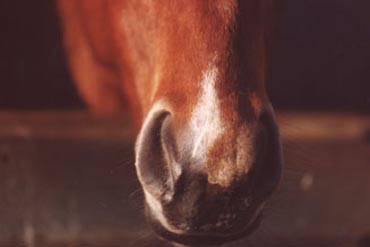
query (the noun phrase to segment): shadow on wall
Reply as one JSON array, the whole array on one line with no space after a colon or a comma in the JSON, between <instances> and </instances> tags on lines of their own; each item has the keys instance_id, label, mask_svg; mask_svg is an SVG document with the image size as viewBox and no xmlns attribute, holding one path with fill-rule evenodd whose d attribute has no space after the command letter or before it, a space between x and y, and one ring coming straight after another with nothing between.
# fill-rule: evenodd
<instances>
[{"instance_id":1,"label":"shadow on wall","mask_svg":"<svg viewBox=\"0 0 370 247\"><path fill-rule=\"evenodd\" d=\"M268 82L269 94L276 108L281 109L292 109L348 111L370 112L370 74L369 70L370 58L370 29L368 24L370 20L370 2L366 0L332 0L318 1L302 0L298 1L286 0L287 4L283 13L281 31L275 44L275 52ZM1 1L0 6L0 27L2 31L0 42L0 71L2 78L0 85L0 109L10 109L81 108L82 104L79 99L67 70L61 42L61 36L58 26L58 19L53 0L37 0L33 1L19 0L17 1Z\"/></svg>"}]
</instances>

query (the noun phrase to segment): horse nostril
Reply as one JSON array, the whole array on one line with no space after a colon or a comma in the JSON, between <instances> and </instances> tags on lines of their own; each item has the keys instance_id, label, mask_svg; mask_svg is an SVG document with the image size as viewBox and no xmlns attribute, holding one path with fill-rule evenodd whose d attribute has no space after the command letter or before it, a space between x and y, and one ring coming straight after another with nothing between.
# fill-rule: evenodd
<instances>
[{"instance_id":1,"label":"horse nostril","mask_svg":"<svg viewBox=\"0 0 370 247\"><path fill-rule=\"evenodd\" d=\"M267 195L271 194L277 185L280 180L282 168L282 157L280 145L280 139L278 130L274 116L271 111L267 111L261 114L259 122L260 126L256 145L257 147L257 156L255 162L254 171L252 171L255 183L254 189L256 190L255 192L261 195Z\"/></svg>"},{"instance_id":2,"label":"horse nostril","mask_svg":"<svg viewBox=\"0 0 370 247\"><path fill-rule=\"evenodd\" d=\"M168 201L172 196L174 192L174 185L179 169L175 161L175 147L171 132L171 126L170 126L172 115L167 111L153 109L148 115L139 134L136 145L136 161L135 163L139 179L143 187L144 191L149 193L157 199Z\"/></svg>"}]
</instances>

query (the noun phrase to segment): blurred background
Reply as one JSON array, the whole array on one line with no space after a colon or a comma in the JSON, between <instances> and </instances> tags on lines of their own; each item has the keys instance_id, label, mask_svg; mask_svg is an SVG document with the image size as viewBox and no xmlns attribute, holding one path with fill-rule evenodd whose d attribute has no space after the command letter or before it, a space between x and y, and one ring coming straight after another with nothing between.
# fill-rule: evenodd
<instances>
[{"instance_id":1,"label":"blurred background","mask_svg":"<svg viewBox=\"0 0 370 247\"><path fill-rule=\"evenodd\" d=\"M13 0L0 3L0 212L0 246L166 246L151 234L143 219L142 198L133 167L132 151L134 138L131 133L127 116L104 118L88 115L75 89L66 65L57 14L53 0ZM282 185L272 201L261 229L250 238L229 246L290 246L370 246L370 4L369 0L286 0L268 78L268 93L278 114L283 140L286 168Z\"/></svg>"}]
</instances>

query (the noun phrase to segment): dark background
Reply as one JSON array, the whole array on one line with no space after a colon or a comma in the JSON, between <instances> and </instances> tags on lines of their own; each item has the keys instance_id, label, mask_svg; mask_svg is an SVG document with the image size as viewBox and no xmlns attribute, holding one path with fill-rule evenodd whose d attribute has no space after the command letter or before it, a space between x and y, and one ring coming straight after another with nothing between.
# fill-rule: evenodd
<instances>
[{"instance_id":1,"label":"dark background","mask_svg":"<svg viewBox=\"0 0 370 247\"><path fill-rule=\"evenodd\" d=\"M281 19L281 27L275 45L273 60L268 82L268 91L275 108L279 109L321 111L345 111L370 113L370 0L287 0ZM0 84L0 109L61 109L82 108L83 104L78 96L66 66L61 41L61 35L58 24L58 19L53 0L15 0L0 2L0 71L2 78Z\"/></svg>"}]
</instances>

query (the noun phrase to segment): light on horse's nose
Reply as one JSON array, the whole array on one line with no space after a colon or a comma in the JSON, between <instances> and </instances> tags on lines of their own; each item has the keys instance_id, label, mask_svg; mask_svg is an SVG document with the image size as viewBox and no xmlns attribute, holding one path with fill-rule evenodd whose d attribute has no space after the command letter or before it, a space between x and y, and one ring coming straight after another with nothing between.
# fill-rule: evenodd
<instances>
[{"instance_id":1,"label":"light on horse's nose","mask_svg":"<svg viewBox=\"0 0 370 247\"><path fill-rule=\"evenodd\" d=\"M173 196L175 182L180 173L179 167L174 160L175 152L175 147L171 132L170 123L171 123L172 115L167 111L160 110L162 111L151 111L148 115L144 123L136 144L136 159L135 163L139 179L145 192L149 193L157 199L160 200L169 201Z\"/></svg>"}]
</instances>

